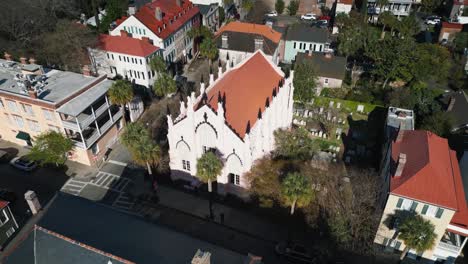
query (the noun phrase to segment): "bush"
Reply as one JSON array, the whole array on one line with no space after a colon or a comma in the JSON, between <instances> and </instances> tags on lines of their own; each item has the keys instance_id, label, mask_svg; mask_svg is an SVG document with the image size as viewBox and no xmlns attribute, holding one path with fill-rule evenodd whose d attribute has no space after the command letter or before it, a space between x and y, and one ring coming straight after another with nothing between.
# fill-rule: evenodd
<instances>
[{"instance_id":1,"label":"bush","mask_svg":"<svg viewBox=\"0 0 468 264\"><path fill-rule=\"evenodd\" d=\"M297 0L291 0L290 3L287 8L288 12L289 15L294 16L295 16L298 10L299 6L299 1Z\"/></svg>"},{"instance_id":2,"label":"bush","mask_svg":"<svg viewBox=\"0 0 468 264\"><path fill-rule=\"evenodd\" d=\"M282 0L277 0L275 4L275 9L278 14L282 14L284 10L285 6L285 2Z\"/></svg>"}]
</instances>

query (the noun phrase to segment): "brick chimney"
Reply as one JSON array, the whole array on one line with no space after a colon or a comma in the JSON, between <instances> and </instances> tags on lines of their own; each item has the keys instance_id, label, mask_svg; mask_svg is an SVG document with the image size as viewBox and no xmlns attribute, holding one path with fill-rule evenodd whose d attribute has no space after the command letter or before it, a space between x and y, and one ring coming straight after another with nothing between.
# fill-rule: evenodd
<instances>
[{"instance_id":1,"label":"brick chimney","mask_svg":"<svg viewBox=\"0 0 468 264\"><path fill-rule=\"evenodd\" d=\"M84 65L82 68L82 74L86 76L92 76L92 74L91 70L88 65Z\"/></svg>"},{"instance_id":2,"label":"brick chimney","mask_svg":"<svg viewBox=\"0 0 468 264\"><path fill-rule=\"evenodd\" d=\"M155 10L155 17L158 21L162 21L162 16L163 18L162 13L162 12L160 8L161 7L156 7Z\"/></svg>"},{"instance_id":3,"label":"brick chimney","mask_svg":"<svg viewBox=\"0 0 468 264\"><path fill-rule=\"evenodd\" d=\"M37 196L35 192L31 190L28 190L24 195L25 199L27 202L30 208L33 215L37 214L42 208L39 201Z\"/></svg>"},{"instance_id":4,"label":"brick chimney","mask_svg":"<svg viewBox=\"0 0 468 264\"><path fill-rule=\"evenodd\" d=\"M124 30L120 30L120 35L124 37L129 37L129 33L128 32Z\"/></svg>"},{"instance_id":5,"label":"brick chimney","mask_svg":"<svg viewBox=\"0 0 468 264\"><path fill-rule=\"evenodd\" d=\"M395 177L399 177L401 176L405 166L407 160L406 158L406 154L402 153L400 153L399 156L398 163L396 171L394 175Z\"/></svg>"},{"instance_id":6,"label":"brick chimney","mask_svg":"<svg viewBox=\"0 0 468 264\"><path fill-rule=\"evenodd\" d=\"M12 55L6 52L4 52L4 56L5 60L10 61L12 60Z\"/></svg>"},{"instance_id":7,"label":"brick chimney","mask_svg":"<svg viewBox=\"0 0 468 264\"><path fill-rule=\"evenodd\" d=\"M36 64L36 58L35 60L32 56L30 59L29 57L29 63L32 64Z\"/></svg>"},{"instance_id":8,"label":"brick chimney","mask_svg":"<svg viewBox=\"0 0 468 264\"><path fill-rule=\"evenodd\" d=\"M23 64L27 64L27 58L23 57L20 57L20 63Z\"/></svg>"},{"instance_id":9,"label":"brick chimney","mask_svg":"<svg viewBox=\"0 0 468 264\"><path fill-rule=\"evenodd\" d=\"M147 43L153 44L153 41L148 37L142 37L141 39L144 41L149 42Z\"/></svg>"},{"instance_id":10,"label":"brick chimney","mask_svg":"<svg viewBox=\"0 0 468 264\"><path fill-rule=\"evenodd\" d=\"M38 98L38 94L36 90L32 89L31 89L27 91L29 92L28 93L31 98L36 99Z\"/></svg>"},{"instance_id":11,"label":"brick chimney","mask_svg":"<svg viewBox=\"0 0 468 264\"><path fill-rule=\"evenodd\" d=\"M449 104L447 108L447 111L451 111L452 110L455 103L455 99L456 101L455 97L451 97L449 101Z\"/></svg>"},{"instance_id":12,"label":"brick chimney","mask_svg":"<svg viewBox=\"0 0 468 264\"><path fill-rule=\"evenodd\" d=\"M326 53L325 54L325 58L330 59L332 58L332 54L328 52Z\"/></svg>"},{"instance_id":13,"label":"brick chimney","mask_svg":"<svg viewBox=\"0 0 468 264\"><path fill-rule=\"evenodd\" d=\"M394 141L398 142L402 141L404 136L404 131L406 130L402 129L403 125L402 123L404 122L400 122L399 130L397 136L396 140Z\"/></svg>"}]
</instances>

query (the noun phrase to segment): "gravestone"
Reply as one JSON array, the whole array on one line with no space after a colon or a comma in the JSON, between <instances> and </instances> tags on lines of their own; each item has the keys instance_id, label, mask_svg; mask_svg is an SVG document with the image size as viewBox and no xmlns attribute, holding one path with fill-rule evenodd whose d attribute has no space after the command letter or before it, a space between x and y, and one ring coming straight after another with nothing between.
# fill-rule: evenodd
<instances>
[{"instance_id":1,"label":"gravestone","mask_svg":"<svg viewBox=\"0 0 468 264\"><path fill-rule=\"evenodd\" d=\"M339 102L338 101L337 106L336 108L340 109L341 107L341 103Z\"/></svg>"},{"instance_id":2,"label":"gravestone","mask_svg":"<svg viewBox=\"0 0 468 264\"><path fill-rule=\"evenodd\" d=\"M324 107L320 107L320 112L318 113L322 114L324 109L322 108Z\"/></svg>"},{"instance_id":3,"label":"gravestone","mask_svg":"<svg viewBox=\"0 0 468 264\"><path fill-rule=\"evenodd\" d=\"M332 108L334 105L334 101L330 101L329 103L329 107Z\"/></svg>"},{"instance_id":4,"label":"gravestone","mask_svg":"<svg viewBox=\"0 0 468 264\"><path fill-rule=\"evenodd\" d=\"M358 105L357 108L357 112L363 112L364 110L364 105Z\"/></svg>"}]
</instances>

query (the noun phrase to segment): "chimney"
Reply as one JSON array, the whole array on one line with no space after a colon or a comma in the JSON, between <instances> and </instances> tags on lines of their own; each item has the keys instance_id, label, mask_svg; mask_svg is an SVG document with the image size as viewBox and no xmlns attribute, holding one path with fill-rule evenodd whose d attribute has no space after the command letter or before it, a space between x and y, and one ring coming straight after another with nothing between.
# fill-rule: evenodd
<instances>
[{"instance_id":1,"label":"chimney","mask_svg":"<svg viewBox=\"0 0 468 264\"><path fill-rule=\"evenodd\" d=\"M37 99L38 97L37 91L33 89L29 89L28 92L29 96L34 99Z\"/></svg>"},{"instance_id":2,"label":"chimney","mask_svg":"<svg viewBox=\"0 0 468 264\"><path fill-rule=\"evenodd\" d=\"M82 74L86 76L92 76L91 71L88 65L84 65L82 68Z\"/></svg>"},{"instance_id":3,"label":"chimney","mask_svg":"<svg viewBox=\"0 0 468 264\"><path fill-rule=\"evenodd\" d=\"M228 49L228 36L227 34L223 34L222 37L222 43L221 45L223 49Z\"/></svg>"},{"instance_id":4,"label":"chimney","mask_svg":"<svg viewBox=\"0 0 468 264\"><path fill-rule=\"evenodd\" d=\"M20 63L23 64L27 64L27 58L23 57L20 57Z\"/></svg>"},{"instance_id":5,"label":"chimney","mask_svg":"<svg viewBox=\"0 0 468 264\"><path fill-rule=\"evenodd\" d=\"M148 43L153 44L153 41L148 37L142 37L141 39L148 42Z\"/></svg>"},{"instance_id":6,"label":"chimney","mask_svg":"<svg viewBox=\"0 0 468 264\"><path fill-rule=\"evenodd\" d=\"M264 42L262 38L256 38L254 39L255 45L255 50L254 48L255 52L257 50L262 50L263 52L263 44Z\"/></svg>"},{"instance_id":7,"label":"chimney","mask_svg":"<svg viewBox=\"0 0 468 264\"><path fill-rule=\"evenodd\" d=\"M211 263L210 259L211 257L211 253L206 251L207 252L201 251L203 250L198 249L196 253L191 262L191 264L209 264Z\"/></svg>"},{"instance_id":8,"label":"chimney","mask_svg":"<svg viewBox=\"0 0 468 264\"><path fill-rule=\"evenodd\" d=\"M161 7L156 7L155 10L155 18L159 21L163 20L162 19L162 12L160 8Z\"/></svg>"},{"instance_id":9,"label":"chimney","mask_svg":"<svg viewBox=\"0 0 468 264\"><path fill-rule=\"evenodd\" d=\"M37 213L42 209L37 196L35 192L31 190L30 190L26 192L24 196L30 208L33 215L37 214Z\"/></svg>"},{"instance_id":10,"label":"chimney","mask_svg":"<svg viewBox=\"0 0 468 264\"><path fill-rule=\"evenodd\" d=\"M128 32L124 30L120 30L120 35L124 37L129 37L129 33Z\"/></svg>"},{"instance_id":11,"label":"chimney","mask_svg":"<svg viewBox=\"0 0 468 264\"><path fill-rule=\"evenodd\" d=\"M35 60L32 56L30 59L29 57L29 63L32 64L36 64L36 58Z\"/></svg>"},{"instance_id":12,"label":"chimney","mask_svg":"<svg viewBox=\"0 0 468 264\"><path fill-rule=\"evenodd\" d=\"M397 168L394 176L396 177L400 177L401 176L405 166L407 160L406 158L406 154L402 153L400 153L399 156Z\"/></svg>"},{"instance_id":13,"label":"chimney","mask_svg":"<svg viewBox=\"0 0 468 264\"><path fill-rule=\"evenodd\" d=\"M6 52L4 52L4 56L5 60L10 61L12 60L12 55Z\"/></svg>"},{"instance_id":14,"label":"chimney","mask_svg":"<svg viewBox=\"0 0 468 264\"><path fill-rule=\"evenodd\" d=\"M447 111L451 111L452 110L456 99L454 98L456 97L451 97L449 103L448 108L447 106Z\"/></svg>"},{"instance_id":15,"label":"chimney","mask_svg":"<svg viewBox=\"0 0 468 264\"><path fill-rule=\"evenodd\" d=\"M325 57L328 59L331 59L332 58L332 54L330 52L326 52L328 53L325 53Z\"/></svg>"},{"instance_id":16,"label":"chimney","mask_svg":"<svg viewBox=\"0 0 468 264\"><path fill-rule=\"evenodd\" d=\"M177 6L181 7L182 5L182 1L180 0L176 0L176 2Z\"/></svg>"},{"instance_id":17,"label":"chimney","mask_svg":"<svg viewBox=\"0 0 468 264\"><path fill-rule=\"evenodd\" d=\"M134 4L130 4L128 7L128 11L127 11L129 16L133 15L137 12L137 8Z\"/></svg>"},{"instance_id":18,"label":"chimney","mask_svg":"<svg viewBox=\"0 0 468 264\"><path fill-rule=\"evenodd\" d=\"M403 128L403 121L401 121L400 124L396 140L394 141L399 142L401 142L402 141L404 136L404 132L405 130Z\"/></svg>"}]
</instances>

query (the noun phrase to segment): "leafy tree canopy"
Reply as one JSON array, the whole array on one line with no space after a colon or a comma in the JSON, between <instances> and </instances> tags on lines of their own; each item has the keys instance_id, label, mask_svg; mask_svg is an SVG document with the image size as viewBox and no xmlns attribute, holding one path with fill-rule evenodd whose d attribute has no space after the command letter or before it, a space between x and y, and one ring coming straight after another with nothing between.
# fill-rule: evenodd
<instances>
[{"instance_id":1,"label":"leafy tree canopy","mask_svg":"<svg viewBox=\"0 0 468 264\"><path fill-rule=\"evenodd\" d=\"M297 0L291 0L287 8L288 14L292 16L295 16L296 15L299 8L299 1Z\"/></svg>"},{"instance_id":2,"label":"leafy tree canopy","mask_svg":"<svg viewBox=\"0 0 468 264\"><path fill-rule=\"evenodd\" d=\"M113 104L121 105L122 106L130 102L133 98L133 89L131 85L128 81L122 80L116 80L112 85L108 91L108 95L110 99Z\"/></svg>"},{"instance_id":3,"label":"leafy tree canopy","mask_svg":"<svg viewBox=\"0 0 468 264\"><path fill-rule=\"evenodd\" d=\"M222 162L216 155L216 154L211 151L209 151L205 153L198 159L197 164L197 170L196 174L200 179L201 180L205 182L211 182L216 180L217 178L221 173L223 167L223 163Z\"/></svg>"},{"instance_id":4,"label":"leafy tree canopy","mask_svg":"<svg viewBox=\"0 0 468 264\"><path fill-rule=\"evenodd\" d=\"M166 72L167 67L166 63L162 57L163 56L157 56L153 57L150 61L150 65L151 69L160 74L164 72Z\"/></svg>"},{"instance_id":5,"label":"leafy tree canopy","mask_svg":"<svg viewBox=\"0 0 468 264\"><path fill-rule=\"evenodd\" d=\"M49 164L56 164L57 166L62 165L66 162L69 153L73 148L73 143L70 138L65 137L62 133L55 131L48 131L39 135L35 138L34 145L31 150L28 156L32 160L37 161L40 165Z\"/></svg>"},{"instance_id":6,"label":"leafy tree canopy","mask_svg":"<svg viewBox=\"0 0 468 264\"><path fill-rule=\"evenodd\" d=\"M314 97L316 93L317 83L317 79L318 79L316 71L313 66L309 61L306 61L301 63L296 63L294 70L294 77L293 81L294 89L294 99L304 102L308 102Z\"/></svg>"},{"instance_id":7,"label":"leafy tree canopy","mask_svg":"<svg viewBox=\"0 0 468 264\"><path fill-rule=\"evenodd\" d=\"M425 220L422 216L418 215L413 215L415 216L410 216L404 219L402 223L399 227L399 233L398 238L404 241L407 248L403 251L404 255L409 249L413 249L420 253L421 253L434 247L435 243L436 235L434 232L435 227L429 220Z\"/></svg>"},{"instance_id":8,"label":"leafy tree canopy","mask_svg":"<svg viewBox=\"0 0 468 264\"><path fill-rule=\"evenodd\" d=\"M305 176L297 172L291 172L284 178L281 184L281 199L284 204L291 207L291 216L294 212L296 207L303 207L308 205L313 200L314 196L314 192L310 180Z\"/></svg>"},{"instance_id":9,"label":"leafy tree canopy","mask_svg":"<svg viewBox=\"0 0 468 264\"><path fill-rule=\"evenodd\" d=\"M210 60L210 62L216 58L218 54L218 49L216 44L212 38L204 38L200 46L200 54Z\"/></svg>"},{"instance_id":10,"label":"leafy tree canopy","mask_svg":"<svg viewBox=\"0 0 468 264\"><path fill-rule=\"evenodd\" d=\"M302 128L298 128L290 131L288 130L276 130L274 134L275 136L275 143L276 147L274 153L275 156L281 158L288 159L307 160L312 158L314 154L318 151L319 146L315 142L314 140L309 137L308 131Z\"/></svg>"},{"instance_id":11,"label":"leafy tree canopy","mask_svg":"<svg viewBox=\"0 0 468 264\"><path fill-rule=\"evenodd\" d=\"M157 96L162 97L175 92L177 91L177 88L175 80L168 74L167 73L163 73L159 75L159 76L155 81L153 86L153 90Z\"/></svg>"},{"instance_id":12,"label":"leafy tree canopy","mask_svg":"<svg viewBox=\"0 0 468 264\"><path fill-rule=\"evenodd\" d=\"M285 4L284 0L276 0L275 5L275 9L278 14L282 14L284 12Z\"/></svg>"}]
</instances>

